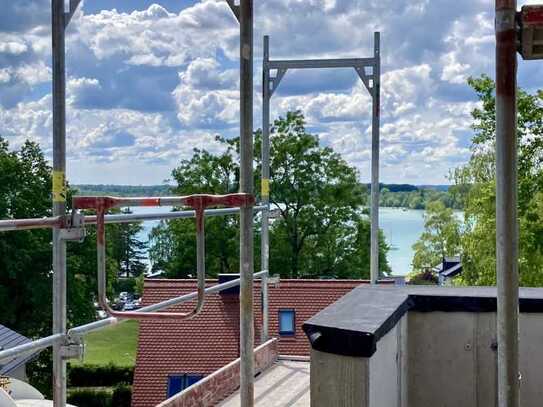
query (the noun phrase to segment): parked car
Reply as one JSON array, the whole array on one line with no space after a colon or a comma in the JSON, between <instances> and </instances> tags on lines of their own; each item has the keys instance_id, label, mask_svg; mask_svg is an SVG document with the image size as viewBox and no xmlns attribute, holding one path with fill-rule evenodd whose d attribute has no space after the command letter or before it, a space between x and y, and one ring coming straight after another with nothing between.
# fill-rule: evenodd
<instances>
[{"instance_id":1,"label":"parked car","mask_svg":"<svg viewBox=\"0 0 543 407\"><path fill-rule=\"evenodd\" d=\"M111 306L112 309L116 311L120 311L124 309L125 303L124 301L119 301L115 303Z\"/></svg>"},{"instance_id":2,"label":"parked car","mask_svg":"<svg viewBox=\"0 0 543 407\"><path fill-rule=\"evenodd\" d=\"M123 308L124 311L129 311L136 310L138 308L136 304L133 302L126 302Z\"/></svg>"}]
</instances>

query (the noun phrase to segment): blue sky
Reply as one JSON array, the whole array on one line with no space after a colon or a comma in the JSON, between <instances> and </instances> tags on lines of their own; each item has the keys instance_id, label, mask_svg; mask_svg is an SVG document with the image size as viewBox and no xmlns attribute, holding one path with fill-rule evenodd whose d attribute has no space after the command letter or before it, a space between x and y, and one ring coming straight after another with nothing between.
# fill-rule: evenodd
<instances>
[{"instance_id":1,"label":"blue sky","mask_svg":"<svg viewBox=\"0 0 543 407\"><path fill-rule=\"evenodd\" d=\"M67 31L68 116L67 121L68 178L74 183L154 184L163 182L181 159L189 157L194 147L219 151L214 135L232 136L238 134L239 107L238 26L224 0L183 1L119 0L83 0ZM493 0L255 0L255 128L260 126L262 35L271 35L271 58L371 57L374 30L382 31L383 84L382 89L382 178L383 182L446 183L449 169L465 163L469 157L471 110L478 104L466 83L467 77L494 73ZM0 19L0 132L15 148L28 138L39 142L49 157L51 150L50 0L19 0L6 3ZM371 100L354 71L348 70L289 71L272 101L273 118L295 108L305 111L309 128L359 170L361 180L369 181ZM520 61L519 84L531 90L543 88L543 63ZM519 1L522 5L536 1Z\"/></svg>"}]
</instances>

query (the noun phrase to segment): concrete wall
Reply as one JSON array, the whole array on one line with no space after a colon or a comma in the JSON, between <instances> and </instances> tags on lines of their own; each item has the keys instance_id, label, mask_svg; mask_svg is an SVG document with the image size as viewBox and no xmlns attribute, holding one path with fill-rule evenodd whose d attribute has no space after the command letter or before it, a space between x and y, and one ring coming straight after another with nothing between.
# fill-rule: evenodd
<instances>
[{"instance_id":1,"label":"concrete wall","mask_svg":"<svg viewBox=\"0 0 543 407\"><path fill-rule=\"evenodd\" d=\"M238 389L240 384L239 377L240 360L239 358L179 393L159 404L157 407L201 407L214 406L219 402L230 395ZM277 346L277 339L272 339L255 349L255 374L259 373L266 369L276 362L278 357Z\"/></svg>"},{"instance_id":2,"label":"concrete wall","mask_svg":"<svg viewBox=\"0 0 543 407\"><path fill-rule=\"evenodd\" d=\"M377 352L370 358L347 357L313 351L311 359L311 393L312 407L322 407L334 405L365 407L490 407L496 405L497 372L496 333L496 313L438 312L411 312L402 318L396 326L377 343ZM542 405L543 395L543 314L520 314L521 407L538 407Z\"/></svg>"},{"instance_id":3,"label":"concrete wall","mask_svg":"<svg viewBox=\"0 0 543 407\"><path fill-rule=\"evenodd\" d=\"M463 406L467 407L478 406L479 400L485 400L481 406L489 407L495 404L493 399L489 401L490 389L493 394L495 372L489 371L482 372L477 369L478 359L482 359L482 365L488 366L489 358L494 358L494 353L491 349L492 340L487 333L488 324L482 324L480 329L484 335L479 339L479 315L485 321L491 314L433 312L427 313L409 312L408 317L409 325L407 343L408 357L408 406L429 406L438 405L444 407ZM483 386L478 385L478 376L484 376L482 382ZM487 383L491 383L489 389Z\"/></svg>"},{"instance_id":4,"label":"concrete wall","mask_svg":"<svg viewBox=\"0 0 543 407\"><path fill-rule=\"evenodd\" d=\"M496 313L444 313L440 312L424 313L410 312L408 349L409 359L409 406L428 405L453 406L480 407L495 406L497 401L497 390ZM521 406L526 407L538 407L542 405L543 395L543 376L540 371L543 364L543 315L522 313L519 320L520 330L520 372Z\"/></svg>"},{"instance_id":5,"label":"concrete wall","mask_svg":"<svg viewBox=\"0 0 543 407\"><path fill-rule=\"evenodd\" d=\"M344 356L317 351L313 349L311 353L310 379L311 407L328 407L332 406L351 407L369 406L369 359Z\"/></svg>"},{"instance_id":6,"label":"concrete wall","mask_svg":"<svg viewBox=\"0 0 543 407\"><path fill-rule=\"evenodd\" d=\"M398 368L403 362L402 351L407 321L405 316L400 322L379 341L376 353L370 358L363 358L343 356L312 350L311 357L311 407L320 407L340 406L345 407L392 407L401 405L402 383L405 379L403 375L403 370Z\"/></svg>"},{"instance_id":7,"label":"concrete wall","mask_svg":"<svg viewBox=\"0 0 543 407\"><path fill-rule=\"evenodd\" d=\"M400 373L402 369L398 368L401 362L400 358L402 342L401 335L402 324L406 318L403 318L400 322L379 341L377 345L377 351L369 360L369 403L370 407L386 407L399 406L401 401L400 397L401 379Z\"/></svg>"}]
</instances>

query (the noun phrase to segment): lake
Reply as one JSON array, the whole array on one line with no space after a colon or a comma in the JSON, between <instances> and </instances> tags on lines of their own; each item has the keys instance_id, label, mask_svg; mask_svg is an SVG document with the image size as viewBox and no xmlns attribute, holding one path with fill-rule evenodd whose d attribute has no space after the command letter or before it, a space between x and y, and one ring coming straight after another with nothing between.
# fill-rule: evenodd
<instances>
[{"instance_id":1,"label":"lake","mask_svg":"<svg viewBox=\"0 0 543 407\"><path fill-rule=\"evenodd\" d=\"M380 208L380 226L384 233L387 243L392 247L388 254L388 260L394 274L405 275L410 271L410 267L413 255L412 245L418 240L423 231L424 227L423 210L416 210L393 208ZM150 230L160 222L157 221L149 221L143 223L143 230L138 236L140 240L147 241ZM149 208L136 207L131 209L134 213L169 212L171 207Z\"/></svg>"},{"instance_id":2,"label":"lake","mask_svg":"<svg viewBox=\"0 0 543 407\"><path fill-rule=\"evenodd\" d=\"M399 275L405 275L411 271L411 264L413 256L412 246L420 237L424 229L424 210L416 210L396 208L380 208L379 214L380 226L391 249L388 254L388 262L394 274Z\"/></svg>"}]
</instances>

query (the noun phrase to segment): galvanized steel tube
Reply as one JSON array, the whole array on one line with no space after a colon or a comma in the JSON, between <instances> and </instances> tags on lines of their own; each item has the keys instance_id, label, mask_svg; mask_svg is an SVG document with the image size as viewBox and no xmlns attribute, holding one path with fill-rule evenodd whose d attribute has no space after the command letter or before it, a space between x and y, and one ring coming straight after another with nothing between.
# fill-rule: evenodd
<instances>
[{"instance_id":1,"label":"galvanized steel tube","mask_svg":"<svg viewBox=\"0 0 543 407\"><path fill-rule=\"evenodd\" d=\"M253 282L253 272L254 266L253 255L253 212L251 208L242 208L240 214L240 273L241 277L240 290L240 390L241 407L252 407L254 403L254 363L253 359L254 341ZM240 5L240 193L253 194L253 0L241 0Z\"/></svg>"},{"instance_id":2,"label":"galvanized steel tube","mask_svg":"<svg viewBox=\"0 0 543 407\"><path fill-rule=\"evenodd\" d=\"M73 328L68 331L68 336L72 338L83 336L89 333L102 329L107 326L123 322L128 319L110 317L104 319ZM187 294L144 307L139 309L140 312L153 312L158 311L196 299L197 299L198 295L197 291ZM205 289L205 293L208 294L216 293L226 289L240 285L240 279L236 279L209 287ZM267 272L265 270L254 274L254 278L264 278Z\"/></svg>"},{"instance_id":3,"label":"galvanized steel tube","mask_svg":"<svg viewBox=\"0 0 543 407\"><path fill-rule=\"evenodd\" d=\"M519 389L519 328L518 324L519 310L518 239L517 202L517 174L516 91L517 69L515 16L517 4L516 0L496 0L496 175L496 248L498 297L497 320L498 348L498 406L503 407L516 407L520 406Z\"/></svg>"},{"instance_id":4,"label":"galvanized steel tube","mask_svg":"<svg viewBox=\"0 0 543 407\"><path fill-rule=\"evenodd\" d=\"M24 354L31 353L37 350L44 349L55 344L64 342L67 337L73 339L83 336L91 332L97 331L111 325L126 321L126 319L110 317L70 329L66 335L62 334L56 334L5 350L0 351L0 362ZM151 312L158 311L196 299L198 296L198 291L187 294L144 307L139 310L141 312ZM219 284L204 289L206 294L210 294L215 293L240 285L240 278ZM267 271L262 271L254 274L254 278L259 278L264 279L267 275Z\"/></svg>"},{"instance_id":5,"label":"galvanized steel tube","mask_svg":"<svg viewBox=\"0 0 543 407\"><path fill-rule=\"evenodd\" d=\"M0 232L23 230L27 230L49 228L62 227L62 218L59 216L56 217L43 218L29 219L10 219L0 220Z\"/></svg>"},{"instance_id":6,"label":"galvanized steel tube","mask_svg":"<svg viewBox=\"0 0 543 407\"><path fill-rule=\"evenodd\" d=\"M263 68L263 114L262 118L261 167L262 174L261 177L261 201L265 208L262 212L261 220L261 270L269 270L269 214L270 192L270 101L271 97L270 92L270 72L268 67L269 57L269 37L264 35ZM261 342L267 341L269 336L268 328L269 324L268 311L268 281L267 276L262 279L261 291L262 297L262 335Z\"/></svg>"},{"instance_id":7,"label":"galvanized steel tube","mask_svg":"<svg viewBox=\"0 0 543 407\"><path fill-rule=\"evenodd\" d=\"M52 193L53 203L53 216L64 216L66 209L65 180L66 158L66 90L65 67L65 5L63 0L52 0L51 4L52 10L52 66L53 76L52 93L53 115L53 189ZM63 335L66 331L66 244L60 235L60 227L54 227L53 233L53 333ZM53 347L53 398L55 407L63 407L66 403L66 364L61 355L61 343L55 343Z\"/></svg>"},{"instance_id":8,"label":"galvanized steel tube","mask_svg":"<svg viewBox=\"0 0 543 407\"><path fill-rule=\"evenodd\" d=\"M11 348L4 350L0 351L0 363L10 359L44 349L51 346L55 344L59 344L64 342L66 336L63 334L56 334L43 338Z\"/></svg>"},{"instance_id":9,"label":"galvanized steel tube","mask_svg":"<svg viewBox=\"0 0 543 407\"><path fill-rule=\"evenodd\" d=\"M195 210L188 210L186 211L179 211L164 213L151 212L143 214L129 214L105 215L105 224L111 224L139 222L154 220L166 220L195 218ZM63 223L62 217L49 217L47 218L23 219L10 219L0 220L0 232L23 230L28 230L50 228L61 227ZM231 215L236 215L240 213L240 208L221 208L217 209L206 209L203 214L207 217ZM84 217L85 224L96 224L96 215L88 215ZM260 205L252 208L255 213L264 210L267 206Z\"/></svg>"},{"instance_id":10,"label":"galvanized steel tube","mask_svg":"<svg viewBox=\"0 0 543 407\"><path fill-rule=\"evenodd\" d=\"M374 56L373 79L373 93L372 136L372 149L371 172L372 181L371 186L371 216L370 271L372 284L377 284L379 277L379 181L380 137L380 32L374 33Z\"/></svg>"},{"instance_id":11,"label":"galvanized steel tube","mask_svg":"<svg viewBox=\"0 0 543 407\"><path fill-rule=\"evenodd\" d=\"M197 213L193 210L189 210L185 211L180 211L164 213L131 214L107 215L105 217L105 223L108 224L127 223L154 220L168 220L194 218ZM240 208L220 208L218 209L208 209L204 211L204 216L207 217L231 215L236 215L240 213ZM96 224L96 216L85 216L85 224ZM252 208L255 213L264 210L266 206L256 206Z\"/></svg>"}]
</instances>

